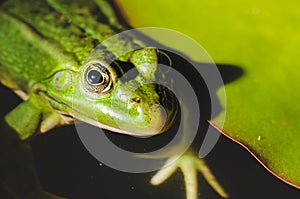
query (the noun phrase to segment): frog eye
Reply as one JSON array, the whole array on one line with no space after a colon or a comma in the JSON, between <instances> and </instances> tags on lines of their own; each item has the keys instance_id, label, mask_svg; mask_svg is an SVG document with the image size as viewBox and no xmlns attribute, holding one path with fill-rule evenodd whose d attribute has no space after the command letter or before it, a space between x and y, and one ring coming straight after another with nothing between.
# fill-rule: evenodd
<instances>
[{"instance_id":1,"label":"frog eye","mask_svg":"<svg viewBox=\"0 0 300 199\"><path fill-rule=\"evenodd\" d=\"M88 70L87 77L88 83L92 85L96 85L101 84L104 80L102 73L100 71L93 69L89 71Z\"/></svg>"},{"instance_id":2,"label":"frog eye","mask_svg":"<svg viewBox=\"0 0 300 199\"><path fill-rule=\"evenodd\" d=\"M84 89L91 93L91 94L100 95L108 93L111 89L112 84L112 80L109 72L108 69L99 62L92 62L87 64L84 70L83 77L82 76L83 81Z\"/></svg>"}]
</instances>

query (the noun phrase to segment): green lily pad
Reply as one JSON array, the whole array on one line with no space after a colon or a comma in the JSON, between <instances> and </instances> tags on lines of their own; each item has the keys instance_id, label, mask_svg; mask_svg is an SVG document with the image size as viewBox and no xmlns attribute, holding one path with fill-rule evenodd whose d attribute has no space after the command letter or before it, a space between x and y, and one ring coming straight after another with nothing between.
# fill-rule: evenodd
<instances>
[{"instance_id":1,"label":"green lily pad","mask_svg":"<svg viewBox=\"0 0 300 199\"><path fill-rule=\"evenodd\" d=\"M133 27L149 26L164 27L176 30L188 35L200 43L210 54L216 63L224 63L238 65L245 71L241 78L225 86L227 98L226 111L226 120L222 132L245 147L271 172L288 183L300 188L300 88L299 84L300 76L299 67L300 31L299 20L300 22L299 3L295 0L291 0L287 3L272 1L261 1L257 0L249 1L212 1L208 0L198 1L186 1L179 3L169 0L164 1L158 0L132 2L125 0L121 0L120 7L126 10L125 15ZM221 126L220 118L216 118L212 121L216 127ZM185 52L192 57L198 52ZM162 42L172 47L177 47L172 43Z\"/></svg>"}]
</instances>

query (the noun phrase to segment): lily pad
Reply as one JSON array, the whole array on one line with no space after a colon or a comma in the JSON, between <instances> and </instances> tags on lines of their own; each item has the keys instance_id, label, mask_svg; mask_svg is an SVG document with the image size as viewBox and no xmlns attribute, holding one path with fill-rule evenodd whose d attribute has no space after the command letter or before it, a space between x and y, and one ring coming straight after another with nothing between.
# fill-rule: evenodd
<instances>
[{"instance_id":1,"label":"lily pad","mask_svg":"<svg viewBox=\"0 0 300 199\"><path fill-rule=\"evenodd\" d=\"M300 20L299 3L295 0L290 0L287 4L277 1L233 1L185 1L180 3L169 0L164 1L156 0L131 2L126 0L120 1L120 7L124 9L129 22L134 27L148 26L167 27L185 33L200 43L210 54L216 63L224 63L238 65L243 69L244 73L241 78L225 86L227 98L225 126L220 131L249 150L268 170L286 182L300 189L300 91L299 87L300 73L296 70L299 68L300 28L298 24ZM176 49L176 42L160 41ZM212 122L218 128L220 122L218 118L214 118ZM184 52L192 57L198 52Z\"/></svg>"}]
</instances>

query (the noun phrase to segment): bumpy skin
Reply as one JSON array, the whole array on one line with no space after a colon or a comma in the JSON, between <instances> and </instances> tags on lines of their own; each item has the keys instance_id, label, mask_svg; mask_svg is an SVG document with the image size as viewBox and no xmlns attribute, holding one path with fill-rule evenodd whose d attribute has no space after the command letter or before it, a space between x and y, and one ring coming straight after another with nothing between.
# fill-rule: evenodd
<instances>
[{"instance_id":1,"label":"bumpy skin","mask_svg":"<svg viewBox=\"0 0 300 199\"><path fill-rule=\"evenodd\" d=\"M100 45L99 44L106 39L126 29L118 21L109 4L105 1L67 0L30 1L12 0L2 3L0 13L0 39L1 43L0 50L0 79L2 83L12 89L26 101L6 116L6 120L20 135L22 139L28 138L35 132L45 132L58 125L71 123L71 119L60 115L74 117L97 126L116 132L143 136L157 134L165 130L171 125L177 110L176 100L171 93L168 101L161 102L159 90L163 93L170 91L159 89L153 84L146 84L155 80L159 52L157 48L148 47L141 41L130 36L122 37L117 36ZM92 63L99 63L109 71L109 87L106 92L100 93L86 89L88 80L84 73ZM135 78L125 82L119 80L124 71L122 65L126 62L131 62L139 73ZM164 108L167 112L166 124L164 112L160 106L163 102L169 104ZM147 64L147 71L139 69ZM23 118L19 116L25 114L29 117ZM134 88L135 92L128 92ZM121 54L126 50L127 54Z\"/></svg>"}]
</instances>

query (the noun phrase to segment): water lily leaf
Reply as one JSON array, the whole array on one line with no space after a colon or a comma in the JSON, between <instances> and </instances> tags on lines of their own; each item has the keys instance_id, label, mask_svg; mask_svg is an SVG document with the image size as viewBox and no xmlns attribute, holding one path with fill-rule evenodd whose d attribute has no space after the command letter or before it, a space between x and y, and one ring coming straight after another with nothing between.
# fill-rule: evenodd
<instances>
[{"instance_id":1,"label":"water lily leaf","mask_svg":"<svg viewBox=\"0 0 300 199\"><path fill-rule=\"evenodd\" d=\"M224 134L243 145L265 165L271 172L287 182L299 188L300 184L300 89L299 83L300 79L299 64L300 28L298 24L300 20L300 14L298 10L299 4L296 0L291 0L286 3L265 0L241 1L212 1L208 0L198 1L185 1L181 3L169 0L165 1L156 0L146 1L136 1L130 4L130 1L122 0L120 6L126 8L126 15L131 25L135 27L148 26L156 26L169 28L177 30L190 36L203 45L217 63L233 64L241 67L245 73L241 78L225 86L227 98L225 126L222 130ZM220 120L216 118L212 121L216 127L221 126ZM170 46L175 45L173 41L161 41ZM198 52L187 52L191 56Z\"/></svg>"}]
</instances>

